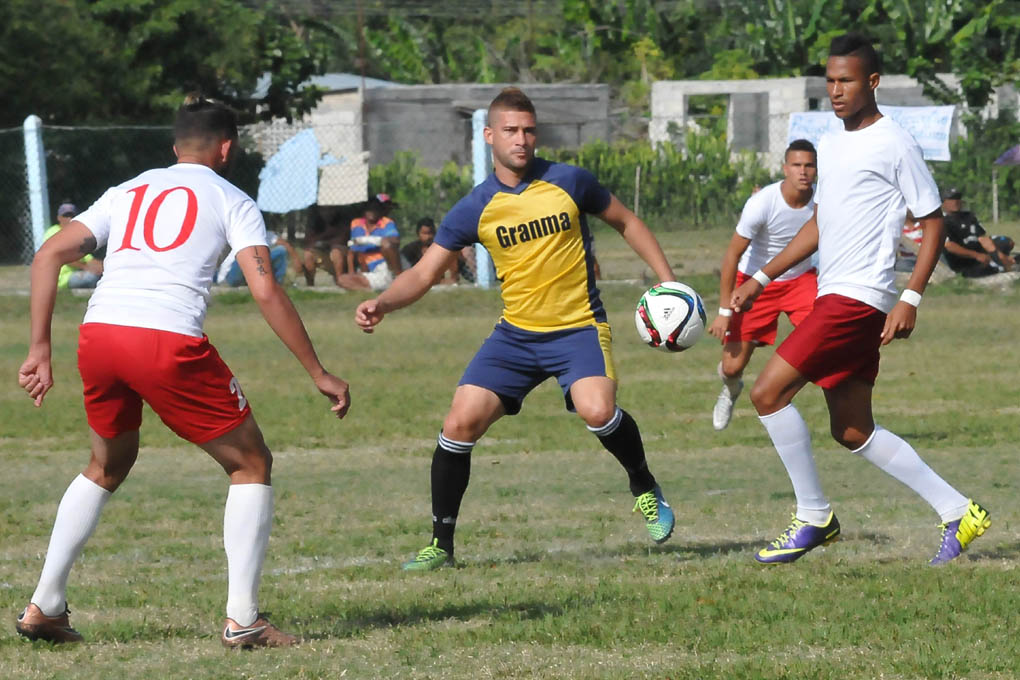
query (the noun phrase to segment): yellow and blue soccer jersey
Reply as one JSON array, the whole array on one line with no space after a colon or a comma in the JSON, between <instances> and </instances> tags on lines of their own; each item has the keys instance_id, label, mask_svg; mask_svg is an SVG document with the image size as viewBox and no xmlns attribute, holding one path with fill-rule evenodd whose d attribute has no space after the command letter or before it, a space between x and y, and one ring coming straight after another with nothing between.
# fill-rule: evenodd
<instances>
[{"instance_id":1,"label":"yellow and blue soccer jersey","mask_svg":"<svg viewBox=\"0 0 1020 680\"><path fill-rule=\"evenodd\" d=\"M543 332L574 328L606 321L606 315L594 280L592 241L585 214L601 214L609 205L612 195L589 172L577 167L535 158L523 181L514 187L505 186L492 174L455 205L442 222L434 241L442 247L455 251L478 241L491 253L498 278L502 281L503 319L514 326L528 331Z\"/></svg>"}]
</instances>

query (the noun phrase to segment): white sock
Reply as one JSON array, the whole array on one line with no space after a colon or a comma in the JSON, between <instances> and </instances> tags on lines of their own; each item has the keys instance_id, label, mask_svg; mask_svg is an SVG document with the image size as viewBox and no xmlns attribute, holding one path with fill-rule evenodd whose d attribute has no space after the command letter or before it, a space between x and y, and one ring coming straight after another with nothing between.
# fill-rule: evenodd
<instances>
[{"instance_id":1,"label":"white sock","mask_svg":"<svg viewBox=\"0 0 1020 680\"><path fill-rule=\"evenodd\" d=\"M227 616L242 626L249 626L256 620L258 613L258 600L257 596L263 563L269 539L273 513L273 490L271 486L259 484L237 484L230 486L224 512L224 546L228 563L228 597L226 610Z\"/></svg>"},{"instance_id":2,"label":"white sock","mask_svg":"<svg viewBox=\"0 0 1020 680\"><path fill-rule=\"evenodd\" d=\"M858 454L913 490L932 506L944 522L956 520L964 515L970 502L932 470L918 455L911 445L901 438L876 424L875 429L868 441L853 453Z\"/></svg>"},{"instance_id":3,"label":"white sock","mask_svg":"<svg viewBox=\"0 0 1020 680\"><path fill-rule=\"evenodd\" d=\"M722 381L729 391L731 396L736 395L742 388L741 379L742 381L742 376L733 378L730 378L725 375L722 370L722 363L720 362L717 367L717 373Z\"/></svg>"},{"instance_id":4,"label":"white sock","mask_svg":"<svg viewBox=\"0 0 1020 680\"><path fill-rule=\"evenodd\" d=\"M797 504L796 518L814 524L823 525L828 519L832 509L822 489L813 458L809 431L805 422L792 403L772 414L759 417L770 437L787 471L793 486Z\"/></svg>"},{"instance_id":5,"label":"white sock","mask_svg":"<svg viewBox=\"0 0 1020 680\"><path fill-rule=\"evenodd\" d=\"M102 510L110 496L110 492L80 474L71 483L65 492L58 507L44 564L38 585L31 600L46 616L56 616L64 612L66 604L66 585L72 565L96 527Z\"/></svg>"}]
</instances>

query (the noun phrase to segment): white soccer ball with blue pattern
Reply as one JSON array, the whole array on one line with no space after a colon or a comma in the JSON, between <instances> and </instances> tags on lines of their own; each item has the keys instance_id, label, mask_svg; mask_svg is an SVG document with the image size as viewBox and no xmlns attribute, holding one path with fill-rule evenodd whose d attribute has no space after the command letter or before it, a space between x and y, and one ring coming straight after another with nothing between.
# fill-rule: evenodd
<instances>
[{"instance_id":1,"label":"white soccer ball with blue pattern","mask_svg":"<svg viewBox=\"0 0 1020 680\"><path fill-rule=\"evenodd\" d=\"M704 333L706 322L706 316L702 299L694 289L684 284L676 282L664 282L650 288L639 300L635 314L635 323L641 340L652 347L671 352L680 352L693 346Z\"/></svg>"}]
</instances>

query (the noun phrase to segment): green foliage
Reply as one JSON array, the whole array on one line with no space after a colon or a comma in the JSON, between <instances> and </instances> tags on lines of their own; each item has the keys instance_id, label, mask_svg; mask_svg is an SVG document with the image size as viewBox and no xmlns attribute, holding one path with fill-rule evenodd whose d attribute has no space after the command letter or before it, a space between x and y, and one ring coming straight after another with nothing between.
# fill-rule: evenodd
<instances>
[{"instance_id":1,"label":"green foliage","mask_svg":"<svg viewBox=\"0 0 1020 680\"><path fill-rule=\"evenodd\" d=\"M760 75L753 69L753 60L747 51L743 49L732 49L730 50L721 50L714 55L714 61L711 68L700 75L699 78L707 80L752 79L757 79Z\"/></svg>"},{"instance_id":2,"label":"green foliage","mask_svg":"<svg viewBox=\"0 0 1020 680\"><path fill-rule=\"evenodd\" d=\"M610 143L594 141L575 150L552 150L547 154L551 159L576 164L590 171L628 206L634 203L638 167L640 171L639 208L641 215L667 228L717 224L733 221L754 186L769 182L769 173L751 153L731 154L723 136L709 132L690 130L685 134L682 148L675 144L661 144L654 147L647 141Z\"/></svg>"},{"instance_id":3,"label":"green foliage","mask_svg":"<svg viewBox=\"0 0 1020 680\"><path fill-rule=\"evenodd\" d=\"M732 222L754 187L770 182L770 174L753 153L730 154L723 134L692 130L685 136L685 151L674 144L662 144L654 147L647 141L593 142L576 149L547 149L541 154L548 159L577 165L590 171L628 206L634 202L637 168L641 167L640 184L640 212L665 228ZM399 224L407 224L425 214L439 219L472 188L472 169L449 163L437 175L419 166L415 153L399 152L391 163L376 166L370 170L370 193L387 191L401 206L394 211Z\"/></svg>"},{"instance_id":4,"label":"green foliage","mask_svg":"<svg viewBox=\"0 0 1020 680\"><path fill-rule=\"evenodd\" d=\"M1020 80L1020 3L1013 0L949 0L934 3L921 0L868 0L863 15L874 22L875 26L872 32L882 45L888 72L903 72L916 78L924 84L926 94L938 101L946 103L964 103L972 109L981 108L987 103L995 86ZM960 78L962 94L948 88L935 75L951 71Z\"/></svg>"},{"instance_id":5,"label":"green foliage","mask_svg":"<svg viewBox=\"0 0 1020 680\"><path fill-rule=\"evenodd\" d=\"M1020 219L1020 166L996 166L992 163L1002 153L1020 142L1020 124L1014 115L1003 114L999 118L985 121L975 118L967 122L968 136L957 139L951 146L952 163L931 163L936 181L941 188L956 187L962 191L969 207L988 227L992 216L992 189L993 169L997 171L998 197L1000 217L1006 219Z\"/></svg>"},{"instance_id":6,"label":"green foliage","mask_svg":"<svg viewBox=\"0 0 1020 680\"><path fill-rule=\"evenodd\" d=\"M314 90L300 90L298 86L312 75L323 71L330 47L313 25L268 10L252 9L240 0L11 0L0 4L0 50L5 55L0 70L0 90L6 94L0 126L17 124L34 112L50 124L117 123L167 123L186 92L195 91L224 100L239 109L250 120L257 117L289 117L307 112L321 96ZM259 100L251 99L257 80L264 72L272 76L268 95Z\"/></svg>"},{"instance_id":7,"label":"green foliage","mask_svg":"<svg viewBox=\"0 0 1020 680\"><path fill-rule=\"evenodd\" d=\"M398 152L392 161L371 168L369 179L369 194L384 192L390 194L398 204L391 215L406 234L411 234L410 229L419 217L430 216L438 222L455 203L470 191L473 185L471 167L460 167L452 162L447 163L439 173L434 173L418 165L418 156L411 152Z\"/></svg>"}]
</instances>

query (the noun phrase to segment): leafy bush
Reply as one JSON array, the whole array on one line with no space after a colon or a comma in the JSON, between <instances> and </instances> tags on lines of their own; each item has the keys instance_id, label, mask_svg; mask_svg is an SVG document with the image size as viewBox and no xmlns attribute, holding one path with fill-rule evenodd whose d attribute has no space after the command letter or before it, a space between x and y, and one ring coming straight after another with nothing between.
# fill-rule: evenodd
<instances>
[{"instance_id":1,"label":"leafy bush","mask_svg":"<svg viewBox=\"0 0 1020 680\"><path fill-rule=\"evenodd\" d=\"M672 229L734 222L753 187L770 182L771 176L753 153L731 154L722 134L688 131L683 149L673 144L652 145L647 141L593 142L576 149L545 149L541 155L552 160L576 164L590 171L626 205L633 207L638 166L640 173L639 212L660 228ZM471 168L448 163L437 175L420 167L414 154L405 152L397 155L392 162L372 168L370 175L370 193L387 192L401 205L394 211L398 223L410 225L420 216L427 215L439 219L473 186Z\"/></svg>"},{"instance_id":2,"label":"leafy bush","mask_svg":"<svg viewBox=\"0 0 1020 680\"><path fill-rule=\"evenodd\" d=\"M990 222L992 215L992 186L993 168L997 168L998 199L1000 219L1020 220L1020 167L994 166L993 162L1004 151L1020 143L1020 124L1013 113L1006 111L995 119L981 120L976 117L966 121L968 133L967 137L961 137L951 144L952 162L932 164L933 173L940 188L956 187L962 191L969 208L984 222Z\"/></svg>"},{"instance_id":3,"label":"leafy bush","mask_svg":"<svg viewBox=\"0 0 1020 680\"><path fill-rule=\"evenodd\" d=\"M390 215L399 224L404 237L410 236L418 219L427 216L436 220L437 224L456 202L470 191L473 186L471 166L458 167L453 161L448 163L436 174L418 165L418 155L413 152L398 152L390 163L378 165L370 169L369 182L369 194L388 193L398 205Z\"/></svg>"}]
</instances>

